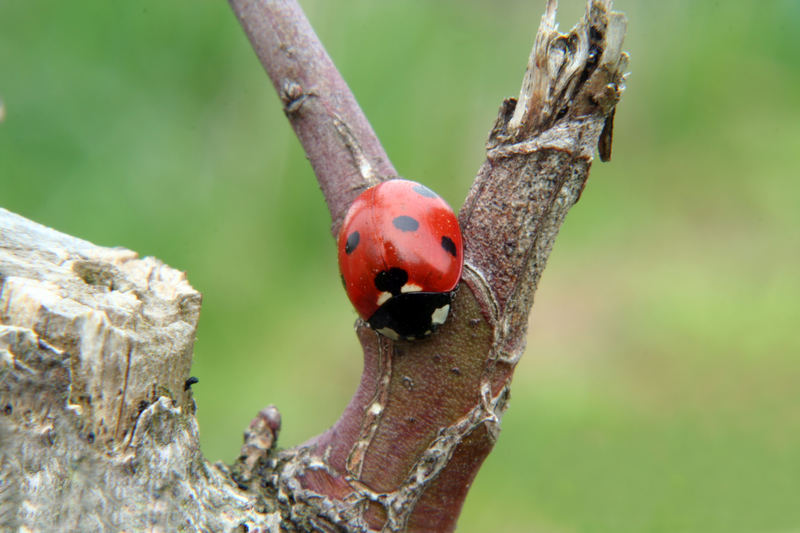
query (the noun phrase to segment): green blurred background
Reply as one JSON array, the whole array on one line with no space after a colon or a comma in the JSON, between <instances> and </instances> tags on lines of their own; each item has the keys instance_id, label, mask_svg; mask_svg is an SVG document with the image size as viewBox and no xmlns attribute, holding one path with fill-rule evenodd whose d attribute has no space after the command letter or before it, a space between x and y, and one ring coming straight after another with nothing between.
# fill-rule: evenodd
<instances>
[{"instance_id":1,"label":"green blurred background","mask_svg":"<svg viewBox=\"0 0 800 533\"><path fill-rule=\"evenodd\" d=\"M800 532L800 275L800 3L796 0L714 2L618 0L616 7L628 15L632 75L617 114L613 161L595 164L584 196L567 219L537 295L527 353L518 368L501 438L473 486L460 521L459 531L578 532ZM280 109L279 101L225 2L100 1L74 2L0 0L0 95L8 110L0 131L0 205L35 220L102 245L127 247L182 269L205 296L193 371L204 450L210 459L234 459L247 423L262 406L274 402L284 414L282 446L296 445L334 422L354 389L362 365L352 326L355 316L340 286L326 208L309 166ZM483 144L503 97L515 96L545 1L308 1L303 2L312 22L361 103L400 173L427 183L458 207L483 157ZM563 0L559 17L563 30L574 25L584 2Z\"/></svg>"}]
</instances>

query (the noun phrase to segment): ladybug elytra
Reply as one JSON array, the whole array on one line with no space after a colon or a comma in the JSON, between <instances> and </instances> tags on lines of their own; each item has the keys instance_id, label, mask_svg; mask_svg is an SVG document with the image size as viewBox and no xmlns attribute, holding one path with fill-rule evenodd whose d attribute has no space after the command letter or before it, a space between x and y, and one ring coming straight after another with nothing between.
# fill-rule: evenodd
<instances>
[{"instance_id":1,"label":"ladybug elytra","mask_svg":"<svg viewBox=\"0 0 800 533\"><path fill-rule=\"evenodd\" d=\"M347 294L358 313L373 329L394 340L403 339L411 340L429 335L446 320L455 288L460 280L463 262L463 249L461 232L454 212L444 200L424 185L404 179L392 179L370 188L357 197L346 214L338 239L338 262Z\"/></svg>"}]
</instances>

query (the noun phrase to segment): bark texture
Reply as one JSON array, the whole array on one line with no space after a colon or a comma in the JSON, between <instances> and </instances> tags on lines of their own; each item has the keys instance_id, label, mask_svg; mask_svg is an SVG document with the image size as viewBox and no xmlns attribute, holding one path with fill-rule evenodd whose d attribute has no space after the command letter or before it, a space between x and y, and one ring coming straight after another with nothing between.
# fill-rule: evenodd
<instances>
[{"instance_id":1,"label":"bark texture","mask_svg":"<svg viewBox=\"0 0 800 533\"><path fill-rule=\"evenodd\" d=\"M152 258L141 259L129 250L102 248L43 227L0 209L0 528L52 529L53 524L76 530L124 530L397 531L452 531L472 480L497 439L515 365L523 353L532 298L560 226L585 185L596 145L603 159L610 157L612 115L623 90L627 55L621 51L625 17L610 10L610 0L589 0L584 18L568 35L556 31L556 2L550 0L541 23L518 98L504 101L487 143L486 159L459 214L465 241L465 273L447 323L431 338L412 342L391 342L359 323L356 330L364 350L364 369L359 387L337 424L296 449L276 451L280 414L271 406L257 415L246 432L240 460L234 465L210 464L200 454L189 370L201 297L180 273ZM312 163L331 212L335 236L349 202L364 188L396 174L368 123L295 2L287 0L229 0L282 99L284 109Z\"/></svg>"}]
</instances>

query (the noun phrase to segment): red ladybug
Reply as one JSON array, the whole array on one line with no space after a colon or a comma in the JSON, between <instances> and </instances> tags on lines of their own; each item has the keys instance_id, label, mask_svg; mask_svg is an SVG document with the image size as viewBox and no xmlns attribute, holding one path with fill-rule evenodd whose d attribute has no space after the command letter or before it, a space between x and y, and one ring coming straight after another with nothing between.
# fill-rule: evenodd
<instances>
[{"instance_id":1,"label":"red ladybug","mask_svg":"<svg viewBox=\"0 0 800 533\"><path fill-rule=\"evenodd\" d=\"M375 330L392 339L414 339L427 336L447 318L453 294L461 276L463 261L462 237L456 216L446 202L435 193L419 183L402 179L392 179L366 190L356 198L346 215L338 239L338 262L347 294L360 316Z\"/></svg>"}]
</instances>

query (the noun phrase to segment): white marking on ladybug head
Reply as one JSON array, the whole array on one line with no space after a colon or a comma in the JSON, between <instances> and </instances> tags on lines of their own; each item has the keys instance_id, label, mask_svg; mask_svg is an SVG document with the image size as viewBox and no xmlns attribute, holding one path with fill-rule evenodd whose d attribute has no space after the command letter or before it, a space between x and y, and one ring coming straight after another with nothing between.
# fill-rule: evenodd
<instances>
[{"instance_id":1,"label":"white marking on ladybug head","mask_svg":"<svg viewBox=\"0 0 800 533\"><path fill-rule=\"evenodd\" d=\"M387 327L376 330L379 331L377 332L391 339L396 341L400 338L398 334L392 329Z\"/></svg>"},{"instance_id":2,"label":"white marking on ladybug head","mask_svg":"<svg viewBox=\"0 0 800 533\"><path fill-rule=\"evenodd\" d=\"M388 300L393 295L389 292L385 291L379 293L379 295L377 299L377 305L380 306Z\"/></svg>"},{"instance_id":3,"label":"white marking on ladybug head","mask_svg":"<svg viewBox=\"0 0 800 533\"><path fill-rule=\"evenodd\" d=\"M401 292L403 293L416 292L420 292L422 291L422 287L418 285L411 283L407 283L401 287Z\"/></svg>"},{"instance_id":4,"label":"white marking on ladybug head","mask_svg":"<svg viewBox=\"0 0 800 533\"><path fill-rule=\"evenodd\" d=\"M447 318L449 311L450 307L449 303L439 308L435 309L431 317L433 325L439 325L444 324Z\"/></svg>"},{"instance_id":5,"label":"white marking on ladybug head","mask_svg":"<svg viewBox=\"0 0 800 533\"><path fill-rule=\"evenodd\" d=\"M371 414L376 416L380 414L383 409L383 407L380 403L376 402L370 406L369 411Z\"/></svg>"}]
</instances>

